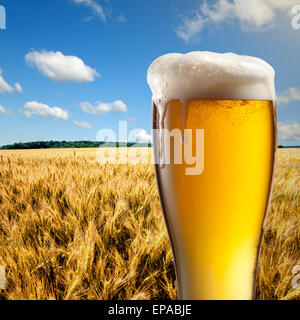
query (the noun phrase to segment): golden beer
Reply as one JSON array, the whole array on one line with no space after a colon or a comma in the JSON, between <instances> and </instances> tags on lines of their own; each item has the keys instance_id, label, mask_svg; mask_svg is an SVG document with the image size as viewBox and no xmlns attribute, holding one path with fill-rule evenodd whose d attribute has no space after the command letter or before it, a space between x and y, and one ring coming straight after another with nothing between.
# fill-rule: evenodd
<instances>
[{"instance_id":1,"label":"golden beer","mask_svg":"<svg viewBox=\"0 0 300 320\"><path fill-rule=\"evenodd\" d=\"M161 203L175 260L179 299L253 299L255 295L255 281L257 264L265 217L267 212L272 186L276 145L276 98L274 82L275 74L273 68L261 59L228 53L222 54L207 52L193 52L186 54L167 54L155 60L148 70L148 81L153 93L153 139L156 173Z\"/></svg>"},{"instance_id":2,"label":"golden beer","mask_svg":"<svg viewBox=\"0 0 300 320\"><path fill-rule=\"evenodd\" d=\"M275 147L275 109L272 101L241 100L191 100L185 107L188 111L185 124L181 123L185 111L180 100L173 100L167 104L164 120L159 119L159 114L154 105L154 128L158 129L161 122L166 129L184 128L195 130L200 127L204 129L205 152L204 157L205 161L203 173L199 175L186 175L186 169L189 165L172 163L174 156L174 143L170 151L171 163L164 166L156 165L156 172L162 204L176 262L179 296L183 299L252 299L253 295L258 253L261 239L263 221L267 208L272 179Z\"/></svg>"}]
</instances>

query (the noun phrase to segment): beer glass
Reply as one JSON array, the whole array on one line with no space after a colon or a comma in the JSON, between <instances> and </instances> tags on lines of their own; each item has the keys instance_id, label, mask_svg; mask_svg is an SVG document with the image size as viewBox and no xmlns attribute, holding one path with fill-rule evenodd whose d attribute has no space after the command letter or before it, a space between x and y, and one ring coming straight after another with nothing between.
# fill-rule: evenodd
<instances>
[{"instance_id":1,"label":"beer glass","mask_svg":"<svg viewBox=\"0 0 300 320\"><path fill-rule=\"evenodd\" d=\"M179 299L199 299L246 300L255 298L255 281L260 246L271 194L276 144L276 112L274 79L275 75L273 68L261 59L233 54L220 54L208 52L193 52L185 55L177 54L164 55L153 62L148 71L148 81L153 93L153 141L156 175L161 204L174 256Z\"/></svg>"}]
</instances>

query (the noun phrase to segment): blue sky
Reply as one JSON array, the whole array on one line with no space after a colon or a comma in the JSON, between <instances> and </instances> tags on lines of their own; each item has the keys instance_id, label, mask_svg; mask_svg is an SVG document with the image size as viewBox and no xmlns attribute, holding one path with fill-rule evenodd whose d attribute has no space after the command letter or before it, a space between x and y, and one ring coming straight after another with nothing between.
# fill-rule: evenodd
<instances>
[{"instance_id":1,"label":"blue sky","mask_svg":"<svg viewBox=\"0 0 300 320\"><path fill-rule=\"evenodd\" d=\"M142 138L151 132L151 93L146 80L147 69L153 60L163 54L171 52L187 52L197 50L206 50L220 52L232 52L260 57L270 63L276 71L276 86L278 98L279 144L300 146L300 27L300 19L291 10L298 0L216 0L212 1L192 0L28 0L0 0L0 4L6 8L6 29L0 31L0 145L16 142L39 140L77 140L84 139L95 140L98 130L108 128L118 131L119 120L128 120L128 129L140 128Z\"/></svg>"}]
</instances>

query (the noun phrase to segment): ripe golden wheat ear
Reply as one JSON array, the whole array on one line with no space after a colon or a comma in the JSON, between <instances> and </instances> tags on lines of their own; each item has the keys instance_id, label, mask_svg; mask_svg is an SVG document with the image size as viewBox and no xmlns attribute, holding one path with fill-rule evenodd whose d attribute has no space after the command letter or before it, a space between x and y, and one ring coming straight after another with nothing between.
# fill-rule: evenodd
<instances>
[{"instance_id":1,"label":"ripe golden wheat ear","mask_svg":"<svg viewBox=\"0 0 300 320\"><path fill-rule=\"evenodd\" d=\"M293 291L292 291L286 295L286 296L279 300L300 300L300 288L297 289Z\"/></svg>"},{"instance_id":2,"label":"ripe golden wheat ear","mask_svg":"<svg viewBox=\"0 0 300 320\"><path fill-rule=\"evenodd\" d=\"M276 296L277 294L278 299L282 299L286 294L289 290L289 287L291 287L292 276L288 275L290 276L286 276L281 282L279 286L275 292Z\"/></svg>"}]
</instances>

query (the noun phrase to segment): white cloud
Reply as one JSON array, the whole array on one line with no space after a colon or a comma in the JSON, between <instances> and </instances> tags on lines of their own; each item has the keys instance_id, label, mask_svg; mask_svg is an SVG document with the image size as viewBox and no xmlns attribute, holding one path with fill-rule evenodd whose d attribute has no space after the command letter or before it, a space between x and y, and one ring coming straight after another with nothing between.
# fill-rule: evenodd
<instances>
[{"instance_id":1,"label":"white cloud","mask_svg":"<svg viewBox=\"0 0 300 320\"><path fill-rule=\"evenodd\" d=\"M152 136L148 134L146 130L142 129L134 129L136 130L133 130L129 133L128 140L130 142L148 143L152 143Z\"/></svg>"},{"instance_id":2,"label":"white cloud","mask_svg":"<svg viewBox=\"0 0 300 320\"><path fill-rule=\"evenodd\" d=\"M20 84L19 83L15 83L15 90L20 93L24 92L23 91L23 90Z\"/></svg>"},{"instance_id":3,"label":"white cloud","mask_svg":"<svg viewBox=\"0 0 300 320\"><path fill-rule=\"evenodd\" d=\"M80 105L81 108L85 113L97 115L98 114L105 114L111 112L127 112L128 110L126 105L123 101L117 100L111 103L106 103L98 101L95 105L90 104L92 103L86 102L81 102Z\"/></svg>"},{"instance_id":4,"label":"white cloud","mask_svg":"<svg viewBox=\"0 0 300 320\"><path fill-rule=\"evenodd\" d=\"M176 30L177 36L187 42L202 31L205 25L205 20L200 14L196 12L194 16L190 19L186 18L183 20L183 24L179 26Z\"/></svg>"},{"instance_id":5,"label":"white cloud","mask_svg":"<svg viewBox=\"0 0 300 320\"><path fill-rule=\"evenodd\" d=\"M32 140L35 141L42 141L45 139L43 137L39 136L35 136L35 138L34 136Z\"/></svg>"},{"instance_id":6,"label":"white cloud","mask_svg":"<svg viewBox=\"0 0 300 320\"><path fill-rule=\"evenodd\" d=\"M42 50L41 52L36 51L32 51L28 53L25 57L26 62L31 66L36 68L44 75L48 77L52 80L58 82L73 82L77 83L86 82L93 82L96 77L100 76L95 70L85 64L83 60L75 56L67 56L60 52L59 51L55 52Z\"/></svg>"},{"instance_id":7,"label":"white cloud","mask_svg":"<svg viewBox=\"0 0 300 320\"><path fill-rule=\"evenodd\" d=\"M138 119L134 117L130 117L132 118L127 118L126 121L129 122L134 122L138 121Z\"/></svg>"},{"instance_id":8,"label":"white cloud","mask_svg":"<svg viewBox=\"0 0 300 320\"><path fill-rule=\"evenodd\" d=\"M7 83L4 79L2 75L2 71L0 68L0 94L7 93L12 93L16 91L20 93L23 91L21 85L19 83L15 83L15 87L13 87Z\"/></svg>"},{"instance_id":9,"label":"white cloud","mask_svg":"<svg viewBox=\"0 0 300 320\"><path fill-rule=\"evenodd\" d=\"M282 105L287 104L293 101L300 101L300 90L292 87L290 88L280 95L277 96L277 101L279 105Z\"/></svg>"},{"instance_id":10,"label":"white cloud","mask_svg":"<svg viewBox=\"0 0 300 320\"><path fill-rule=\"evenodd\" d=\"M87 122L83 121L81 122L74 120L73 123L77 126L84 129L90 129L93 127Z\"/></svg>"},{"instance_id":11,"label":"white cloud","mask_svg":"<svg viewBox=\"0 0 300 320\"><path fill-rule=\"evenodd\" d=\"M67 120L69 119L69 115L67 111L59 107L49 107L48 105L34 101L30 102L26 102L24 106L24 109L20 111L28 118L31 118L32 115L35 115L47 118L48 117L50 116L55 118L55 120Z\"/></svg>"},{"instance_id":12,"label":"white cloud","mask_svg":"<svg viewBox=\"0 0 300 320\"><path fill-rule=\"evenodd\" d=\"M5 115L12 113L11 112L7 110L2 106L0 104L0 114Z\"/></svg>"},{"instance_id":13,"label":"white cloud","mask_svg":"<svg viewBox=\"0 0 300 320\"><path fill-rule=\"evenodd\" d=\"M179 38L180 38L187 42L191 40L202 32L205 27L212 25L235 21L238 21L243 29L254 31L264 30L271 27L273 25L276 15L281 12L288 14L290 13L293 6L299 3L299 0L232 0L217 0L212 5L211 1L205 1L201 4L199 9L195 11L191 17L183 19L182 24L175 30Z\"/></svg>"},{"instance_id":14,"label":"white cloud","mask_svg":"<svg viewBox=\"0 0 300 320\"><path fill-rule=\"evenodd\" d=\"M300 141L300 123L296 121L288 121L284 122L279 122L278 125L278 139L281 140Z\"/></svg>"},{"instance_id":15,"label":"white cloud","mask_svg":"<svg viewBox=\"0 0 300 320\"><path fill-rule=\"evenodd\" d=\"M122 12L116 19L117 22L120 23L126 23L127 21L127 20Z\"/></svg>"},{"instance_id":16,"label":"white cloud","mask_svg":"<svg viewBox=\"0 0 300 320\"><path fill-rule=\"evenodd\" d=\"M100 5L94 0L73 0L74 2L74 3L83 5L90 8L93 12L96 15L102 19L100 20L106 21L106 15L101 5Z\"/></svg>"},{"instance_id":17,"label":"white cloud","mask_svg":"<svg viewBox=\"0 0 300 320\"><path fill-rule=\"evenodd\" d=\"M89 17L85 17L83 20L83 22L87 23L88 22L94 19L96 17L92 16L87 16Z\"/></svg>"}]
</instances>

